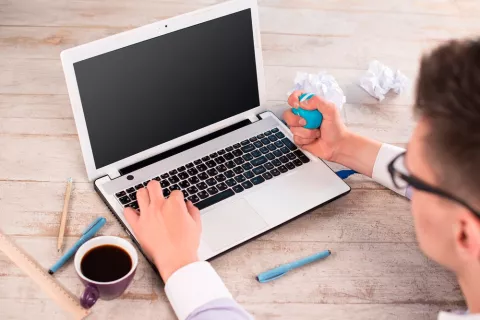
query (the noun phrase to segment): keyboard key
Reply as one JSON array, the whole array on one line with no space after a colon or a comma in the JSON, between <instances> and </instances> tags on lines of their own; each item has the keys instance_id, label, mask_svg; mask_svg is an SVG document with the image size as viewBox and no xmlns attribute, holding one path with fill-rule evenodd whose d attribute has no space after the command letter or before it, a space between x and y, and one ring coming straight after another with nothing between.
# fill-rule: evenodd
<instances>
[{"instance_id":1,"label":"keyboard key","mask_svg":"<svg viewBox=\"0 0 480 320\"><path fill-rule=\"evenodd\" d=\"M289 153L288 155L287 153L287 157L289 160L293 160L297 158L296 157L293 153Z\"/></svg>"},{"instance_id":2,"label":"keyboard key","mask_svg":"<svg viewBox=\"0 0 480 320\"><path fill-rule=\"evenodd\" d=\"M218 182L222 182L226 180L227 179L225 175L221 174L217 175L215 178Z\"/></svg>"},{"instance_id":3,"label":"keyboard key","mask_svg":"<svg viewBox=\"0 0 480 320\"><path fill-rule=\"evenodd\" d=\"M267 158L265 156L261 156L261 157L255 159L251 161L251 164L256 167L257 166L258 166L265 163L266 161L267 163Z\"/></svg>"},{"instance_id":4,"label":"keyboard key","mask_svg":"<svg viewBox=\"0 0 480 320\"><path fill-rule=\"evenodd\" d=\"M202 161L206 162L206 161L210 160L210 157L208 156L204 156L203 158L202 156Z\"/></svg>"},{"instance_id":5,"label":"keyboard key","mask_svg":"<svg viewBox=\"0 0 480 320\"><path fill-rule=\"evenodd\" d=\"M198 174L198 170L195 168L191 168L187 170L187 173L192 176Z\"/></svg>"},{"instance_id":6,"label":"keyboard key","mask_svg":"<svg viewBox=\"0 0 480 320\"><path fill-rule=\"evenodd\" d=\"M272 133L270 130L263 133L267 136L272 134Z\"/></svg>"},{"instance_id":7,"label":"keyboard key","mask_svg":"<svg viewBox=\"0 0 480 320\"><path fill-rule=\"evenodd\" d=\"M222 183L217 184L216 188L218 188L218 190L223 191L229 188L228 187L225 183L222 182Z\"/></svg>"},{"instance_id":8,"label":"keyboard key","mask_svg":"<svg viewBox=\"0 0 480 320\"><path fill-rule=\"evenodd\" d=\"M295 169L296 166L292 163L290 162L289 162L284 165L288 168L287 169L291 170Z\"/></svg>"},{"instance_id":9,"label":"keyboard key","mask_svg":"<svg viewBox=\"0 0 480 320\"><path fill-rule=\"evenodd\" d=\"M160 181L160 177L156 176L158 177L153 178L152 180Z\"/></svg>"},{"instance_id":10,"label":"keyboard key","mask_svg":"<svg viewBox=\"0 0 480 320\"><path fill-rule=\"evenodd\" d=\"M196 186L191 186L187 188L187 192L190 194L194 194L198 192L199 191Z\"/></svg>"},{"instance_id":11,"label":"keyboard key","mask_svg":"<svg viewBox=\"0 0 480 320\"><path fill-rule=\"evenodd\" d=\"M260 134L256 136L258 137L256 138L261 139L265 137L264 134Z\"/></svg>"},{"instance_id":12,"label":"keyboard key","mask_svg":"<svg viewBox=\"0 0 480 320\"><path fill-rule=\"evenodd\" d=\"M270 172L273 176L277 176L280 175L280 171L279 170L275 168L276 169L271 170Z\"/></svg>"},{"instance_id":13,"label":"keyboard key","mask_svg":"<svg viewBox=\"0 0 480 320\"><path fill-rule=\"evenodd\" d=\"M217 188L212 186L212 187L207 188L207 192L211 195L213 195L217 193L218 193L218 189Z\"/></svg>"},{"instance_id":14,"label":"keyboard key","mask_svg":"<svg viewBox=\"0 0 480 320\"><path fill-rule=\"evenodd\" d=\"M225 166L229 169L231 169L235 167L236 166L235 162L231 161L229 161L225 163Z\"/></svg>"},{"instance_id":15,"label":"keyboard key","mask_svg":"<svg viewBox=\"0 0 480 320\"><path fill-rule=\"evenodd\" d=\"M215 152L209 155L211 159L212 158L215 158L219 155Z\"/></svg>"},{"instance_id":16,"label":"keyboard key","mask_svg":"<svg viewBox=\"0 0 480 320\"><path fill-rule=\"evenodd\" d=\"M203 164L198 165L197 168L198 170L203 172L203 171L207 170L207 166L206 165L202 163Z\"/></svg>"},{"instance_id":17,"label":"keyboard key","mask_svg":"<svg viewBox=\"0 0 480 320\"><path fill-rule=\"evenodd\" d=\"M151 180L146 180L148 181L143 182L144 186L147 186L150 181Z\"/></svg>"},{"instance_id":18,"label":"keyboard key","mask_svg":"<svg viewBox=\"0 0 480 320\"><path fill-rule=\"evenodd\" d=\"M203 172L201 172L197 177L201 180L205 180L209 178L207 177L209 177L207 173Z\"/></svg>"},{"instance_id":19,"label":"keyboard key","mask_svg":"<svg viewBox=\"0 0 480 320\"><path fill-rule=\"evenodd\" d=\"M267 172L263 174L263 177L267 180L273 179L271 178L273 177L271 173Z\"/></svg>"},{"instance_id":20,"label":"keyboard key","mask_svg":"<svg viewBox=\"0 0 480 320\"><path fill-rule=\"evenodd\" d=\"M274 145L279 148L283 147L284 145L282 141L278 140L279 141L275 141Z\"/></svg>"},{"instance_id":21,"label":"keyboard key","mask_svg":"<svg viewBox=\"0 0 480 320\"><path fill-rule=\"evenodd\" d=\"M255 137L253 137L249 139L251 142L254 142L258 139Z\"/></svg>"},{"instance_id":22,"label":"keyboard key","mask_svg":"<svg viewBox=\"0 0 480 320\"><path fill-rule=\"evenodd\" d=\"M193 203L198 203L196 202L200 201L200 199L197 195L193 195L187 198L187 199Z\"/></svg>"},{"instance_id":23,"label":"keyboard key","mask_svg":"<svg viewBox=\"0 0 480 320\"><path fill-rule=\"evenodd\" d=\"M304 155L303 155L298 158L304 163L308 163L310 160L309 158Z\"/></svg>"},{"instance_id":24,"label":"keyboard key","mask_svg":"<svg viewBox=\"0 0 480 320\"><path fill-rule=\"evenodd\" d=\"M275 133L279 131L279 129L277 128L275 128L270 131L273 133Z\"/></svg>"},{"instance_id":25,"label":"keyboard key","mask_svg":"<svg viewBox=\"0 0 480 320\"><path fill-rule=\"evenodd\" d=\"M232 154L236 157L240 157L243 153L240 149L237 149L233 151Z\"/></svg>"},{"instance_id":26,"label":"keyboard key","mask_svg":"<svg viewBox=\"0 0 480 320\"><path fill-rule=\"evenodd\" d=\"M241 184L243 188L248 189L254 186L253 185L250 181L246 181Z\"/></svg>"},{"instance_id":27,"label":"keyboard key","mask_svg":"<svg viewBox=\"0 0 480 320\"><path fill-rule=\"evenodd\" d=\"M243 159L246 161L249 161L253 159L253 156L249 153L243 155Z\"/></svg>"},{"instance_id":28,"label":"keyboard key","mask_svg":"<svg viewBox=\"0 0 480 320\"><path fill-rule=\"evenodd\" d=\"M174 175L169 178L168 179L169 182L173 184L177 183L181 180L175 175Z\"/></svg>"},{"instance_id":29,"label":"keyboard key","mask_svg":"<svg viewBox=\"0 0 480 320\"><path fill-rule=\"evenodd\" d=\"M269 139L268 138L264 138L260 141L265 145L267 145L271 143Z\"/></svg>"},{"instance_id":30,"label":"keyboard key","mask_svg":"<svg viewBox=\"0 0 480 320\"><path fill-rule=\"evenodd\" d=\"M222 155L225 154L225 150L224 149L220 149L222 150L217 151L218 155Z\"/></svg>"},{"instance_id":31,"label":"keyboard key","mask_svg":"<svg viewBox=\"0 0 480 320\"><path fill-rule=\"evenodd\" d=\"M180 172L182 172L186 170L186 167L184 166L182 166L176 169Z\"/></svg>"},{"instance_id":32,"label":"keyboard key","mask_svg":"<svg viewBox=\"0 0 480 320\"><path fill-rule=\"evenodd\" d=\"M144 187L143 184L139 184L135 186L135 189L139 190L140 189Z\"/></svg>"},{"instance_id":33,"label":"keyboard key","mask_svg":"<svg viewBox=\"0 0 480 320\"><path fill-rule=\"evenodd\" d=\"M300 160L299 159L295 159L294 161L293 159L293 162L297 167L303 165L303 162Z\"/></svg>"},{"instance_id":34,"label":"keyboard key","mask_svg":"<svg viewBox=\"0 0 480 320\"><path fill-rule=\"evenodd\" d=\"M256 141L254 144L255 147L259 148L263 147L263 145L260 141Z\"/></svg>"},{"instance_id":35,"label":"keyboard key","mask_svg":"<svg viewBox=\"0 0 480 320\"><path fill-rule=\"evenodd\" d=\"M233 150L233 146L230 146L225 149L227 152L231 152Z\"/></svg>"},{"instance_id":36,"label":"keyboard key","mask_svg":"<svg viewBox=\"0 0 480 320\"><path fill-rule=\"evenodd\" d=\"M231 178L236 175L235 174L232 170L231 170L229 170L225 172L224 174L227 178ZM301 162L300 159L299 161Z\"/></svg>"},{"instance_id":37,"label":"keyboard key","mask_svg":"<svg viewBox=\"0 0 480 320\"><path fill-rule=\"evenodd\" d=\"M190 183L188 181L184 180L180 182L179 185L182 189L184 189L190 186Z\"/></svg>"},{"instance_id":38,"label":"keyboard key","mask_svg":"<svg viewBox=\"0 0 480 320\"><path fill-rule=\"evenodd\" d=\"M237 175L234 179L238 182L240 183L246 180L244 176L242 175Z\"/></svg>"},{"instance_id":39,"label":"keyboard key","mask_svg":"<svg viewBox=\"0 0 480 320\"><path fill-rule=\"evenodd\" d=\"M269 144L267 147L270 151L274 151L276 148L275 144Z\"/></svg>"},{"instance_id":40,"label":"keyboard key","mask_svg":"<svg viewBox=\"0 0 480 320\"><path fill-rule=\"evenodd\" d=\"M255 149L255 148L252 144L248 144L248 145L242 147L241 150L245 153L251 152L251 151Z\"/></svg>"},{"instance_id":41,"label":"keyboard key","mask_svg":"<svg viewBox=\"0 0 480 320\"><path fill-rule=\"evenodd\" d=\"M210 186L214 186L217 182L214 178L210 178L206 180L207 185Z\"/></svg>"},{"instance_id":42,"label":"keyboard key","mask_svg":"<svg viewBox=\"0 0 480 320\"><path fill-rule=\"evenodd\" d=\"M274 153L273 154L277 157L281 157L283 154L280 150L276 150L272 152Z\"/></svg>"},{"instance_id":43,"label":"keyboard key","mask_svg":"<svg viewBox=\"0 0 480 320\"><path fill-rule=\"evenodd\" d=\"M241 142L241 145L244 146L249 144L249 140L245 140Z\"/></svg>"},{"instance_id":44,"label":"keyboard key","mask_svg":"<svg viewBox=\"0 0 480 320\"><path fill-rule=\"evenodd\" d=\"M215 162L218 164L221 164L227 161L225 159L223 156L218 156L220 157L215 158Z\"/></svg>"},{"instance_id":45,"label":"keyboard key","mask_svg":"<svg viewBox=\"0 0 480 320\"><path fill-rule=\"evenodd\" d=\"M284 153L282 154L287 154L291 151L285 146L279 149Z\"/></svg>"},{"instance_id":46,"label":"keyboard key","mask_svg":"<svg viewBox=\"0 0 480 320\"><path fill-rule=\"evenodd\" d=\"M281 141L291 150L293 151L299 149L287 138L283 138Z\"/></svg>"},{"instance_id":47,"label":"keyboard key","mask_svg":"<svg viewBox=\"0 0 480 320\"><path fill-rule=\"evenodd\" d=\"M194 165L199 165L203 162L199 159L194 161Z\"/></svg>"},{"instance_id":48,"label":"keyboard key","mask_svg":"<svg viewBox=\"0 0 480 320\"><path fill-rule=\"evenodd\" d=\"M228 170L226 166L222 164L218 166L217 165L216 170L219 172L224 172Z\"/></svg>"},{"instance_id":49,"label":"keyboard key","mask_svg":"<svg viewBox=\"0 0 480 320\"><path fill-rule=\"evenodd\" d=\"M253 167L250 163L246 163L242 165L242 168L245 170L249 170L253 168Z\"/></svg>"},{"instance_id":50,"label":"keyboard key","mask_svg":"<svg viewBox=\"0 0 480 320\"><path fill-rule=\"evenodd\" d=\"M208 175L211 177L215 176L219 173L218 172L216 169L212 168L212 169L207 170Z\"/></svg>"},{"instance_id":51,"label":"keyboard key","mask_svg":"<svg viewBox=\"0 0 480 320\"><path fill-rule=\"evenodd\" d=\"M271 153L269 153L264 156L269 160L272 160L276 157Z\"/></svg>"},{"instance_id":52,"label":"keyboard key","mask_svg":"<svg viewBox=\"0 0 480 320\"><path fill-rule=\"evenodd\" d=\"M233 170L234 173L236 174L240 174L244 172L243 168L239 166L237 168L236 166Z\"/></svg>"},{"instance_id":53,"label":"keyboard key","mask_svg":"<svg viewBox=\"0 0 480 320\"><path fill-rule=\"evenodd\" d=\"M168 173L165 173L160 176L162 180L163 179L167 179L169 176L169 174Z\"/></svg>"},{"instance_id":54,"label":"keyboard key","mask_svg":"<svg viewBox=\"0 0 480 320\"><path fill-rule=\"evenodd\" d=\"M228 179L230 180L226 180L225 182L227 186L231 187L237 184L237 182L233 179Z\"/></svg>"},{"instance_id":55,"label":"keyboard key","mask_svg":"<svg viewBox=\"0 0 480 320\"><path fill-rule=\"evenodd\" d=\"M225 154L224 157L226 160L231 160L235 157L234 156L231 152L229 152Z\"/></svg>"},{"instance_id":56,"label":"keyboard key","mask_svg":"<svg viewBox=\"0 0 480 320\"><path fill-rule=\"evenodd\" d=\"M269 162L270 163L267 163L263 166L268 170L270 170L274 168L274 165L273 164Z\"/></svg>"},{"instance_id":57,"label":"keyboard key","mask_svg":"<svg viewBox=\"0 0 480 320\"><path fill-rule=\"evenodd\" d=\"M245 190L244 189L241 185L237 185L232 188L235 193L239 193Z\"/></svg>"},{"instance_id":58,"label":"keyboard key","mask_svg":"<svg viewBox=\"0 0 480 320\"><path fill-rule=\"evenodd\" d=\"M248 179L252 178L254 175L252 171L246 171L245 173L244 171L244 176Z\"/></svg>"},{"instance_id":59,"label":"keyboard key","mask_svg":"<svg viewBox=\"0 0 480 320\"><path fill-rule=\"evenodd\" d=\"M187 179L189 177L188 173L184 172L180 172L178 175L178 177L182 180Z\"/></svg>"},{"instance_id":60,"label":"keyboard key","mask_svg":"<svg viewBox=\"0 0 480 320\"><path fill-rule=\"evenodd\" d=\"M282 165L278 167L278 170L282 173L284 173L288 171L288 169L283 165Z\"/></svg>"},{"instance_id":61,"label":"keyboard key","mask_svg":"<svg viewBox=\"0 0 480 320\"><path fill-rule=\"evenodd\" d=\"M187 169L193 168L194 164L193 163L189 163L185 165Z\"/></svg>"},{"instance_id":62,"label":"keyboard key","mask_svg":"<svg viewBox=\"0 0 480 320\"><path fill-rule=\"evenodd\" d=\"M281 165L282 165L281 161L277 159L273 159L271 163L277 167Z\"/></svg>"},{"instance_id":63,"label":"keyboard key","mask_svg":"<svg viewBox=\"0 0 480 320\"><path fill-rule=\"evenodd\" d=\"M118 197L119 198L125 196L126 194L126 192L125 191L121 191L115 194L117 198Z\"/></svg>"},{"instance_id":64,"label":"keyboard key","mask_svg":"<svg viewBox=\"0 0 480 320\"><path fill-rule=\"evenodd\" d=\"M191 177L187 180L192 184L196 184L200 181L198 177L194 176Z\"/></svg>"},{"instance_id":65,"label":"keyboard key","mask_svg":"<svg viewBox=\"0 0 480 320\"><path fill-rule=\"evenodd\" d=\"M122 204L126 204L130 202L132 200L127 196L126 195L124 196L119 198L119 200Z\"/></svg>"},{"instance_id":66,"label":"keyboard key","mask_svg":"<svg viewBox=\"0 0 480 320\"><path fill-rule=\"evenodd\" d=\"M130 199L133 200L137 200L137 194L135 193L131 193L133 194L129 194Z\"/></svg>"},{"instance_id":67,"label":"keyboard key","mask_svg":"<svg viewBox=\"0 0 480 320\"><path fill-rule=\"evenodd\" d=\"M212 205L228 198L234 195L235 194L231 189L227 189L227 190L221 192L209 198L196 203L196 207L200 209L201 210Z\"/></svg>"},{"instance_id":68,"label":"keyboard key","mask_svg":"<svg viewBox=\"0 0 480 320\"><path fill-rule=\"evenodd\" d=\"M264 166L260 166L258 167L257 167L252 170L255 175L259 175L265 172L266 172L266 170Z\"/></svg>"},{"instance_id":69,"label":"keyboard key","mask_svg":"<svg viewBox=\"0 0 480 320\"><path fill-rule=\"evenodd\" d=\"M209 196L208 192L204 191L200 191L197 195L202 199L204 199L208 197Z\"/></svg>"},{"instance_id":70,"label":"keyboard key","mask_svg":"<svg viewBox=\"0 0 480 320\"><path fill-rule=\"evenodd\" d=\"M169 189L163 189L162 192L164 197L166 197L170 196L171 192Z\"/></svg>"},{"instance_id":71,"label":"keyboard key","mask_svg":"<svg viewBox=\"0 0 480 320\"><path fill-rule=\"evenodd\" d=\"M281 139L285 137L285 135L281 132L279 132L275 134L277 138Z\"/></svg>"},{"instance_id":72,"label":"keyboard key","mask_svg":"<svg viewBox=\"0 0 480 320\"><path fill-rule=\"evenodd\" d=\"M293 153L298 157L303 156L304 155L302 151L298 150L293 151Z\"/></svg>"},{"instance_id":73,"label":"keyboard key","mask_svg":"<svg viewBox=\"0 0 480 320\"><path fill-rule=\"evenodd\" d=\"M162 180L160 183L161 187L164 188L168 187L170 184L171 183L167 180Z\"/></svg>"},{"instance_id":74,"label":"keyboard key","mask_svg":"<svg viewBox=\"0 0 480 320\"><path fill-rule=\"evenodd\" d=\"M266 180L261 176L257 176L250 180L250 182L251 182L255 185L257 185L264 182Z\"/></svg>"},{"instance_id":75,"label":"keyboard key","mask_svg":"<svg viewBox=\"0 0 480 320\"><path fill-rule=\"evenodd\" d=\"M274 142L275 141L279 139L274 135L271 135L268 137L270 141Z\"/></svg>"},{"instance_id":76,"label":"keyboard key","mask_svg":"<svg viewBox=\"0 0 480 320\"><path fill-rule=\"evenodd\" d=\"M176 190L180 190L180 188L178 184L174 184L170 186L169 189L171 191Z\"/></svg>"},{"instance_id":77,"label":"keyboard key","mask_svg":"<svg viewBox=\"0 0 480 320\"><path fill-rule=\"evenodd\" d=\"M216 166L216 162L212 160L210 160L206 162L207 167L210 168L214 168Z\"/></svg>"},{"instance_id":78,"label":"keyboard key","mask_svg":"<svg viewBox=\"0 0 480 320\"><path fill-rule=\"evenodd\" d=\"M259 150L255 150L251 152L251 155L256 158L262 155L262 154Z\"/></svg>"},{"instance_id":79,"label":"keyboard key","mask_svg":"<svg viewBox=\"0 0 480 320\"><path fill-rule=\"evenodd\" d=\"M241 147L242 146L238 143L237 143L233 145L234 149L235 147L236 149Z\"/></svg>"},{"instance_id":80,"label":"keyboard key","mask_svg":"<svg viewBox=\"0 0 480 320\"><path fill-rule=\"evenodd\" d=\"M175 175L179 172L175 169L168 172L170 173L168 174L173 175Z\"/></svg>"},{"instance_id":81,"label":"keyboard key","mask_svg":"<svg viewBox=\"0 0 480 320\"><path fill-rule=\"evenodd\" d=\"M246 161L244 160L242 160L244 159L240 157L235 159L234 158L234 162L238 165L242 164Z\"/></svg>"},{"instance_id":82,"label":"keyboard key","mask_svg":"<svg viewBox=\"0 0 480 320\"><path fill-rule=\"evenodd\" d=\"M261 153L265 154L269 153L269 149L266 147L262 147L261 149L260 147L260 152L263 152Z\"/></svg>"},{"instance_id":83,"label":"keyboard key","mask_svg":"<svg viewBox=\"0 0 480 320\"><path fill-rule=\"evenodd\" d=\"M126 192L131 193L136 191L135 188L131 187L132 188L128 188L126 191Z\"/></svg>"},{"instance_id":84,"label":"keyboard key","mask_svg":"<svg viewBox=\"0 0 480 320\"><path fill-rule=\"evenodd\" d=\"M201 182L196 185L200 190L203 190L207 188L208 186L205 182Z\"/></svg>"},{"instance_id":85,"label":"keyboard key","mask_svg":"<svg viewBox=\"0 0 480 320\"><path fill-rule=\"evenodd\" d=\"M279 158L280 161L285 164L285 163L289 162L288 158L285 156L283 156Z\"/></svg>"},{"instance_id":86,"label":"keyboard key","mask_svg":"<svg viewBox=\"0 0 480 320\"><path fill-rule=\"evenodd\" d=\"M131 203L130 202L129 206L134 209L138 210L139 208L138 203L139 202L135 201Z\"/></svg>"},{"instance_id":87,"label":"keyboard key","mask_svg":"<svg viewBox=\"0 0 480 320\"><path fill-rule=\"evenodd\" d=\"M188 197L188 193L184 190L182 190L182 191L184 198Z\"/></svg>"}]
</instances>

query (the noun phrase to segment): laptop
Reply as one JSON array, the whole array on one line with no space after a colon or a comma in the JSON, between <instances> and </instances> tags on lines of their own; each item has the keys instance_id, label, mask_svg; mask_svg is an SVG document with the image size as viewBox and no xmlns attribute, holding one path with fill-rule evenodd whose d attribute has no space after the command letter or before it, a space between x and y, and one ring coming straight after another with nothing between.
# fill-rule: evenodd
<instances>
[{"instance_id":1,"label":"laptop","mask_svg":"<svg viewBox=\"0 0 480 320\"><path fill-rule=\"evenodd\" d=\"M61 58L88 178L93 181L95 189L131 238L138 245L134 233L124 217L124 207L138 208L135 191L145 187L150 180L158 180L167 198L173 190L179 190L200 209L203 229L198 255L201 259L208 260L315 208L349 192L350 188L322 161L296 146L289 128L267 108L257 4L255 0L234 0L128 31L63 51Z\"/></svg>"}]
</instances>

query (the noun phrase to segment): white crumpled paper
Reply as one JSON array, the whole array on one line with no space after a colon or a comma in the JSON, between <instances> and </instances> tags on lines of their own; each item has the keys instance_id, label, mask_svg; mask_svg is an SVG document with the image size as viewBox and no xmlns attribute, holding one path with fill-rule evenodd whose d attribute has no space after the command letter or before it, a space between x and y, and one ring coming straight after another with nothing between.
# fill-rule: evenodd
<instances>
[{"instance_id":1,"label":"white crumpled paper","mask_svg":"<svg viewBox=\"0 0 480 320\"><path fill-rule=\"evenodd\" d=\"M386 94L392 89L397 94L399 94L406 90L410 85L410 81L404 74L397 70L395 72L390 68L376 60L370 62L367 72L360 78L360 86L371 95L381 101L384 99Z\"/></svg>"},{"instance_id":2,"label":"white crumpled paper","mask_svg":"<svg viewBox=\"0 0 480 320\"><path fill-rule=\"evenodd\" d=\"M301 90L306 92L313 93L318 96L322 97L328 101L334 103L339 110L341 110L346 101L346 97L334 77L322 71L317 74L310 74L303 72L298 72L294 80L295 88L286 94L289 95L296 90Z\"/></svg>"}]
</instances>

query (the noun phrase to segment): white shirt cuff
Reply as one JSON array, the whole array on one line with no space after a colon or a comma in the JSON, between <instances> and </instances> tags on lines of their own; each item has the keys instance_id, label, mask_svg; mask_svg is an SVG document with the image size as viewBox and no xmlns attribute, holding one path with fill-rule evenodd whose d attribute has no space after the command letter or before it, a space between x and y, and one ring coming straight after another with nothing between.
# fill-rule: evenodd
<instances>
[{"instance_id":1,"label":"white shirt cuff","mask_svg":"<svg viewBox=\"0 0 480 320\"><path fill-rule=\"evenodd\" d=\"M406 194L406 188L396 188L393 183L389 172L388 171L388 164L399 154L405 151L405 149L391 145L387 144L382 144L376 159L373 170L372 177L374 180L386 187L398 193L403 196L407 195Z\"/></svg>"},{"instance_id":2,"label":"white shirt cuff","mask_svg":"<svg viewBox=\"0 0 480 320\"><path fill-rule=\"evenodd\" d=\"M184 320L197 308L211 301L223 298L233 298L221 279L211 265L208 262L202 261L190 264L181 268L171 275L165 286L165 292L179 320Z\"/></svg>"}]
</instances>

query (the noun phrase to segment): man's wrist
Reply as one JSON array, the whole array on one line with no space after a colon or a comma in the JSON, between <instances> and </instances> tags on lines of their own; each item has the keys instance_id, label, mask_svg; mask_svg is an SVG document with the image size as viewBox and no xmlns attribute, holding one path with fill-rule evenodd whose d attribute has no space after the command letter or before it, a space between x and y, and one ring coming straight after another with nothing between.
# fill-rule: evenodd
<instances>
[{"instance_id":1,"label":"man's wrist","mask_svg":"<svg viewBox=\"0 0 480 320\"><path fill-rule=\"evenodd\" d=\"M195 262L197 262L200 260L196 254L195 255L183 257L178 257L174 259L167 259L167 261L162 261L166 259L154 259L155 266L156 266L164 282L166 283L172 274L183 267Z\"/></svg>"}]
</instances>

